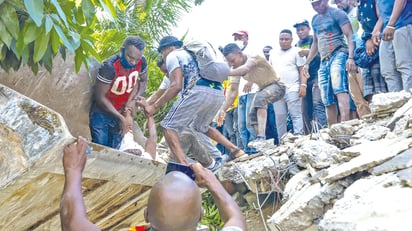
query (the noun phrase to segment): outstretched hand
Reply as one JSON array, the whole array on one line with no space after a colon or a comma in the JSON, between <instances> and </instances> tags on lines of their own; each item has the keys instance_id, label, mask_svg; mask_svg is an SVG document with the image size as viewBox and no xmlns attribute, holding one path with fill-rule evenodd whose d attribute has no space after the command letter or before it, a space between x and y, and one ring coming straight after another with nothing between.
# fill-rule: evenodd
<instances>
[{"instance_id":1,"label":"outstretched hand","mask_svg":"<svg viewBox=\"0 0 412 231\"><path fill-rule=\"evenodd\" d=\"M216 177L211 171L205 168L199 163L194 163L189 165L193 170L196 176L195 181L199 187L209 188L213 183L214 182L218 182L217 178Z\"/></svg>"},{"instance_id":2,"label":"outstretched hand","mask_svg":"<svg viewBox=\"0 0 412 231\"><path fill-rule=\"evenodd\" d=\"M79 136L76 142L69 144L64 148L63 153L63 167L66 174L71 171L76 171L74 172L82 173L84 169L86 161L86 156L87 142L85 138L81 136Z\"/></svg>"},{"instance_id":3,"label":"outstretched hand","mask_svg":"<svg viewBox=\"0 0 412 231\"><path fill-rule=\"evenodd\" d=\"M149 105L144 97L138 96L136 99L136 104L144 109L144 110L146 117L149 117L154 115L156 111L156 109L153 105Z\"/></svg>"}]
</instances>

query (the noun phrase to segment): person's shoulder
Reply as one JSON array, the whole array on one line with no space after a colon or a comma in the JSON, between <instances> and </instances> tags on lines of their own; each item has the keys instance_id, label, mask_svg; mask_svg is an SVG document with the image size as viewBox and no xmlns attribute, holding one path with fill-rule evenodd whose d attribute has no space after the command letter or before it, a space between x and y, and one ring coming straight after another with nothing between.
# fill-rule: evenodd
<instances>
[{"instance_id":1,"label":"person's shoulder","mask_svg":"<svg viewBox=\"0 0 412 231\"><path fill-rule=\"evenodd\" d=\"M100 67L98 72L97 79L102 82L108 84L110 84L113 79L116 75L116 71L114 65L114 64L118 59L119 61L120 56L116 54L110 57L103 61L102 65Z\"/></svg>"},{"instance_id":2,"label":"person's shoulder","mask_svg":"<svg viewBox=\"0 0 412 231\"><path fill-rule=\"evenodd\" d=\"M108 58L104 60L102 66L109 66L113 67L114 63L118 60L120 59L120 55L119 54L115 54L113 55Z\"/></svg>"}]
</instances>

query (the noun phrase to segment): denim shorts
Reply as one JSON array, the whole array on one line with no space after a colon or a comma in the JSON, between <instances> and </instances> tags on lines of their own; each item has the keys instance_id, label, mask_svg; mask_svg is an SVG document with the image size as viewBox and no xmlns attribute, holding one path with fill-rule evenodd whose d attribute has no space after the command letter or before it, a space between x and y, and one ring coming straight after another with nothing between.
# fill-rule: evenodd
<instances>
[{"instance_id":1,"label":"denim shorts","mask_svg":"<svg viewBox=\"0 0 412 231\"><path fill-rule=\"evenodd\" d=\"M348 78L346 70L346 63L348 55L346 52L335 51L330 58L331 59L321 61L320 67L318 73L319 89L320 87L322 101L326 107L337 103L336 94L349 92L348 83Z\"/></svg>"},{"instance_id":2,"label":"denim shorts","mask_svg":"<svg viewBox=\"0 0 412 231\"><path fill-rule=\"evenodd\" d=\"M250 124L253 125L257 124L257 109L260 108L267 108L269 103L273 103L279 100L284 97L286 88L284 85L278 82L275 82L258 91L255 95L253 99L252 104L250 111L248 115L249 115Z\"/></svg>"},{"instance_id":3,"label":"denim shorts","mask_svg":"<svg viewBox=\"0 0 412 231\"><path fill-rule=\"evenodd\" d=\"M191 126L194 130L205 133L210 129L210 125L223 103L225 99L223 91L206 86L195 86L187 92L187 94L177 100L173 105L161 124L162 128L170 129L175 131L180 134L184 128Z\"/></svg>"}]
</instances>

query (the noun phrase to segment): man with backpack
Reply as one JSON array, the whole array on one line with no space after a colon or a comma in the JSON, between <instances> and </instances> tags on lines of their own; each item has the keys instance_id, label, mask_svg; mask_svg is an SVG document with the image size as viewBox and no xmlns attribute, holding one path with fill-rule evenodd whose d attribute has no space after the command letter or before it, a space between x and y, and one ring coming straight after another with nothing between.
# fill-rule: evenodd
<instances>
[{"instance_id":1,"label":"man with backpack","mask_svg":"<svg viewBox=\"0 0 412 231\"><path fill-rule=\"evenodd\" d=\"M179 134L183 129L188 128L204 133L210 138L227 147L233 160L246 154L227 139L217 130L210 125L225 99L222 83L202 78L198 65L194 56L184 49L180 49L184 43L173 36L166 36L160 40L158 49L166 63L166 68L169 74L170 86L162 96L154 103L145 107L145 111L149 114L153 114L163 105L180 93L180 97L175 102L161 124L163 128L164 136L168 144L171 151L175 156L177 161L184 164L188 164L179 141Z\"/></svg>"}]
</instances>

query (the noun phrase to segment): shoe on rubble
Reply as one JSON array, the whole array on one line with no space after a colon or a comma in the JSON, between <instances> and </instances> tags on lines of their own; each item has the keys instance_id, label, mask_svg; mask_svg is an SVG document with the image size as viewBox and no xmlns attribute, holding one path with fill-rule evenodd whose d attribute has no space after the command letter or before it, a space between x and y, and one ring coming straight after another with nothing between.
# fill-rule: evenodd
<instances>
[{"instance_id":1,"label":"shoe on rubble","mask_svg":"<svg viewBox=\"0 0 412 231\"><path fill-rule=\"evenodd\" d=\"M222 161L221 159L217 159L216 158L215 163L214 165L210 167L210 166L206 168L208 169L214 173L218 171L222 166Z\"/></svg>"},{"instance_id":2,"label":"shoe on rubble","mask_svg":"<svg viewBox=\"0 0 412 231\"><path fill-rule=\"evenodd\" d=\"M262 143L263 144L266 139L266 137L262 136L257 136L256 139L248 143L248 147L253 148L259 147Z\"/></svg>"}]
</instances>

